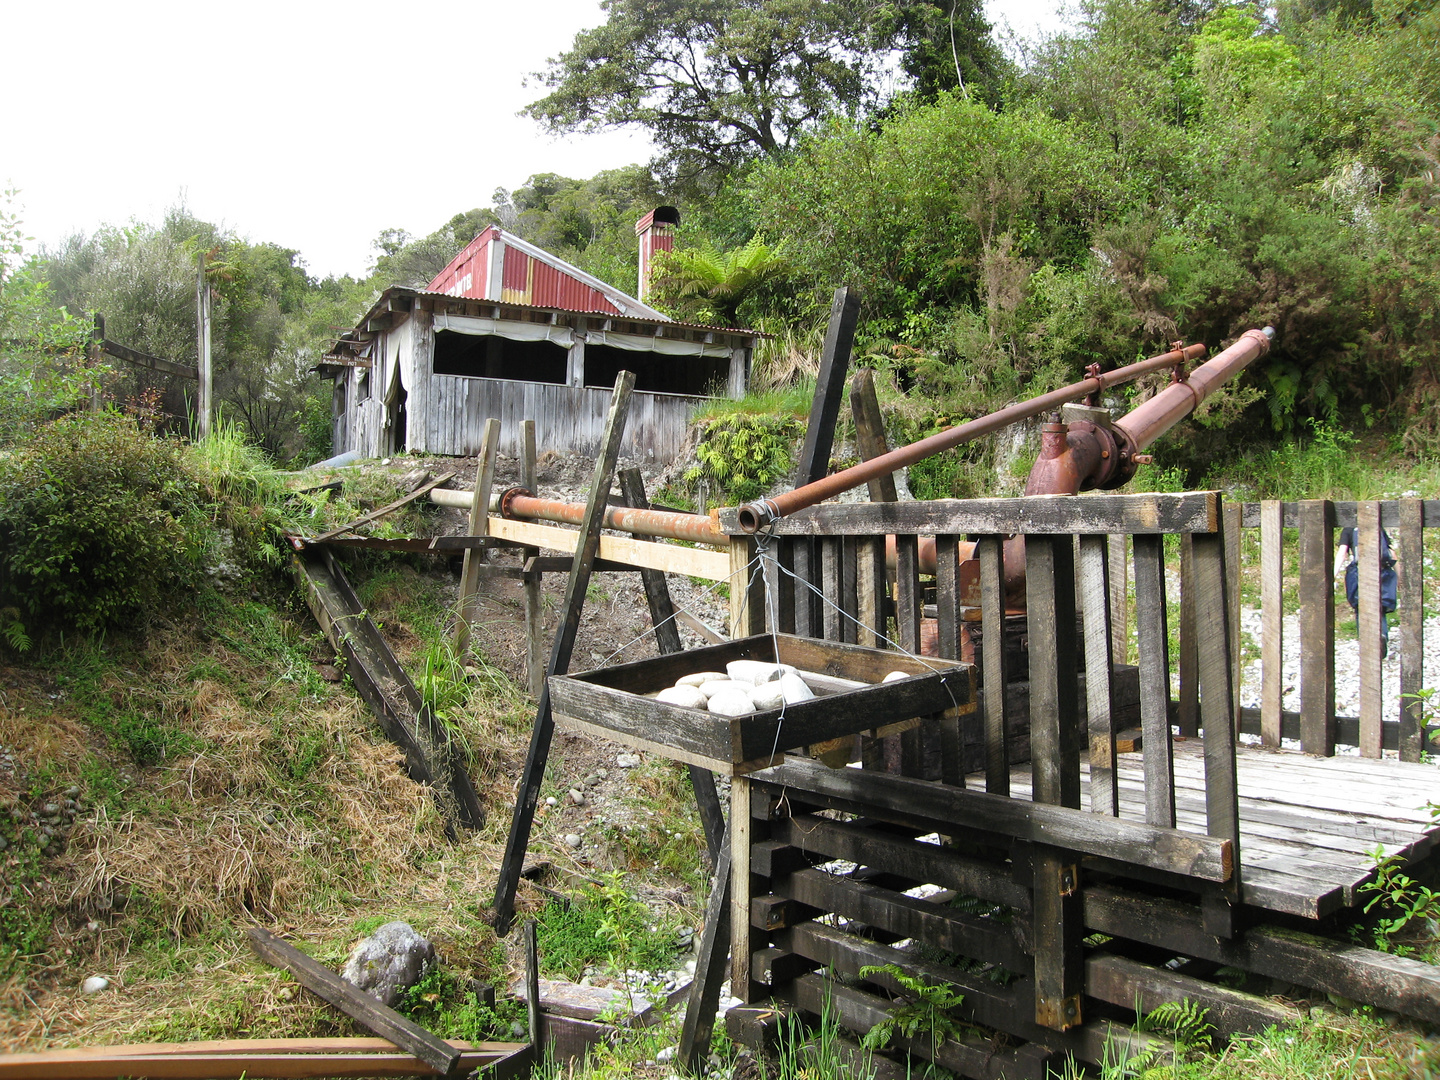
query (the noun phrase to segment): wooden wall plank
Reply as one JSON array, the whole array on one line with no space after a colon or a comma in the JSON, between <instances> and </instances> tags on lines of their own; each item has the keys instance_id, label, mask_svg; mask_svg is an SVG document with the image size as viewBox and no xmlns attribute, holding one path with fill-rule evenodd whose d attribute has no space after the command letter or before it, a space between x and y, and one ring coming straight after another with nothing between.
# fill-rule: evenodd
<instances>
[{"instance_id":1,"label":"wooden wall plank","mask_svg":"<svg viewBox=\"0 0 1440 1080\"><path fill-rule=\"evenodd\" d=\"M1194 537L1194 579L1197 597L1197 652L1201 715L1204 734L1205 787L1207 834L1230 841L1236 867L1240 866L1240 831L1233 705L1231 677L1230 622L1225 599L1228 587L1226 557L1227 542L1222 534ZM1239 872L1227 884L1227 896L1231 902L1239 902Z\"/></svg>"},{"instance_id":2,"label":"wooden wall plank","mask_svg":"<svg viewBox=\"0 0 1440 1080\"><path fill-rule=\"evenodd\" d=\"M1283 665L1284 620L1283 601L1284 573L1284 547L1283 504L1276 499L1261 503L1260 525L1261 535L1261 557L1260 564L1262 616L1261 668L1262 672L1261 701L1261 735L1263 745L1278 748L1281 744L1281 734L1284 682Z\"/></svg>"},{"instance_id":3,"label":"wooden wall plank","mask_svg":"<svg viewBox=\"0 0 1440 1080\"><path fill-rule=\"evenodd\" d=\"M1088 535L1080 537L1078 575L1079 605L1083 615L1087 708L1090 808L1093 812L1117 816L1119 807L1115 733L1112 719L1113 673L1111 653L1108 539L1103 535Z\"/></svg>"},{"instance_id":4,"label":"wooden wall plank","mask_svg":"<svg viewBox=\"0 0 1440 1080\"><path fill-rule=\"evenodd\" d=\"M1025 542L1026 564L1027 625L1030 646L1031 740L1034 799L1041 802L1075 808L1081 805L1079 758L1077 657L1073 549L1071 537L1027 536Z\"/></svg>"},{"instance_id":5,"label":"wooden wall plank","mask_svg":"<svg viewBox=\"0 0 1440 1080\"><path fill-rule=\"evenodd\" d=\"M1399 522L1396 528L1397 587L1400 639L1400 736L1399 755L1401 760L1419 762L1424 747L1422 730L1424 703L1419 697L1423 687L1424 563L1423 507L1419 499L1400 500Z\"/></svg>"},{"instance_id":6,"label":"wooden wall plank","mask_svg":"<svg viewBox=\"0 0 1440 1080\"><path fill-rule=\"evenodd\" d=\"M1359 671L1360 679L1360 752L1363 757L1381 757L1382 723L1382 698L1381 621L1385 616L1381 610L1380 507L1378 501L1362 501L1357 504L1357 545L1354 553L1357 562Z\"/></svg>"},{"instance_id":7,"label":"wooden wall plank","mask_svg":"<svg viewBox=\"0 0 1440 1080\"><path fill-rule=\"evenodd\" d=\"M1128 664L1129 638L1129 568L1127 547L1128 535L1121 533L1109 534L1108 553L1109 561L1110 605L1112 640L1111 650L1114 663Z\"/></svg>"},{"instance_id":8,"label":"wooden wall plank","mask_svg":"<svg viewBox=\"0 0 1440 1080\"><path fill-rule=\"evenodd\" d=\"M1136 536L1134 540L1135 577L1135 615L1137 634L1146 808L1146 821L1152 825L1174 828L1175 818L1173 754L1169 707L1170 697L1167 624L1163 554L1164 537Z\"/></svg>"},{"instance_id":9,"label":"wooden wall plank","mask_svg":"<svg viewBox=\"0 0 1440 1080\"><path fill-rule=\"evenodd\" d=\"M1003 538L991 535L978 538L976 551L979 561L982 625L982 700L985 746L986 792L997 795L1009 795L1008 719L1007 706L1008 667L1006 644Z\"/></svg>"},{"instance_id":10,"label":"wooden wall plank","mask_svg":"<svg viewBox=\"0 0 1440 1080\"><path fill-rule=\"evenodd\" d=\"M1222 501L1222 531L1225 539L1226 593L1226 611L1229 628L1232 715L1231 723L1233 734L1239 734L1239 704L1241 697L1241 578L1242 550L1241 545L1242 509L1239 503Z\"/></svg>"},{"instance_id":11,"label":"wooden wall plank","mask_svg":"<svg viewBox=\"0 0 1440 1080\"><path fill-rule=\"evenodd\" d=\"M1177 724L1181 737L1196 738L1199 728L1199 712L1196 635L1196 600L1193 585L1193 535L1180 537L1180 612L1178 668L1179 680Z\"/></svg>"},{"instance_id":12,"label":"wooden wall plank","mask_svg":"<svg viewBox=\"0 0 1440 1080\"><path fill-rule=\"evenodd\" d=\"M1334 624L1334 516L1332 503L1321 500L1309 500L1298 504L1299 531L1300 619L1302 747L1305 753L1333 757L1335 745Z\"/></svg>"},{"instance_id":13,"label":"wooden wall plank","mask_svg":"<svg viewBox=\"0 0 1440 1080\"><path fill-rule=\"evenodd\" d=\"M886 599L887 575L884 537L859 538L857 545L857 613L862 626L858 639L858 645L880 648L886 628Z\"/></svg>"}]
</instances>

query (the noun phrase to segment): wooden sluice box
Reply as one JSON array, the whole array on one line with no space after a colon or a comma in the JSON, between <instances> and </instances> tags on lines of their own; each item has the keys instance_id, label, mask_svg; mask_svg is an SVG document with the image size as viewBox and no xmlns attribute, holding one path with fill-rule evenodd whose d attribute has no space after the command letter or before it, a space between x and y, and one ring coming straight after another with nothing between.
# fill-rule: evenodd
<instances>
[{"instance_id":1,"label":"wooden sluice box","mask_svg":"<svg viewBox=\"0 0 1440 1080\"><path fill-rule=\"evenodd\" d=\"M966 714L974 710L973 666L958 661L933 658L916 659L891 651L780 634L754 636L713 646L548 680L556 724L725 774L741 775L782 762L786 752L863 734L887 735L918 723L921 717ZM654 696L684 676L707 671L725 672L727 664L740 659L793 666L815 698L731 717L655 700ZM903 672L909 677L884 682L886 675Z\"/></svg>"}]
</instances>

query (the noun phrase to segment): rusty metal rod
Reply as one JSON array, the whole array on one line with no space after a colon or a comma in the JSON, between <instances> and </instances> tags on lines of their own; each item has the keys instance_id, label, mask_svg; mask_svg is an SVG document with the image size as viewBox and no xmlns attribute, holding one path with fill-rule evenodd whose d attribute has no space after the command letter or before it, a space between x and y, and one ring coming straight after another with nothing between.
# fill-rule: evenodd
<instances>
[{"instance_id":1,"label":"rusty metal rod","mask_svg":"<svg viewBox=\"0 0 1440 1080\"><path fill-rule=\"evenodd\" d=\"M673 511L643 510L621 506L611 506L606 509L603 520L604 528L652 537L685 540L716 547L729 547L729 538L719 530L718 521L708 516ZM581 524L586 509L584 504L537 498L523 489L514 488L492 497L490 511L507 518ZM468 509L473 495L469 492L435 488L431 493L431 501L439 505Z\"/></svg>"},{"instance_id":2,"label":"rusty metal rod","mask_svg":"<svg viewBox=\"0 0 1440 1080\"><path fill-rule=\"evenodd\" d=\"M889 473L1017 422L1053 410L1066 403L1158 370L1169 368L1204 355L1205 345L1195 344L1104 373L1037 397L1016 403L977 419L941 432L775 497L747 504L738 509L739 524L744 531L753 533L770 522L838 495L885 473Z\"/></svg>"},{"instance_id":3,"label":"rusty metal rod","mask_svg":"<svg viewBox=\"0 0 1440 1080\"><path fill-rule=\"evenodd\" d=\"M1114 423L1113 427L1125 437L1132 453L1142 451L1177 423L1195 410L1203 400L1255 360L1267 353L1275 333L1273 327L1266 326L1263 330L1253 329L1247 331L1229 347L1203 365L1190 372L1186 378L1170 385Z\"/></svg>"}]
</instances>

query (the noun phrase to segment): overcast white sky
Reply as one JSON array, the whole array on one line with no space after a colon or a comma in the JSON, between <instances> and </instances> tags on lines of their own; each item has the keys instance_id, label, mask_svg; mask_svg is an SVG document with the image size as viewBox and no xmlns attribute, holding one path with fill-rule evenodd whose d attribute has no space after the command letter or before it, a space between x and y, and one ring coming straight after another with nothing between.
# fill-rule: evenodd
<instances>
[{"instance_id":1,"label":"overcast white sky","mask_svg":"<svg viewBox=\"0 0 1440 1080\"><path fill-rule=\"evenodd\" d=\"M553 139L515 112L543 92L529 75L570 44L576 31L602 22L598 0L435 0L422 4L255 0L239 5L74 0L66 4L8 3L0 27L5 56L6 120L0 131L0 185L15 187L27 232L46 245L105 224L158 220L176 202L249 238L299 249L311 274L364 273L374 256L370 241L384 228L399 227L423 236L461 210L488 205L495 187L518 188L533 173L549 171L576 177L650 158L650 146L641 135L621 132ZM1026 36L1055 25L1055 0L988 0L988 15Z\"/></svg>"}]
</instances>

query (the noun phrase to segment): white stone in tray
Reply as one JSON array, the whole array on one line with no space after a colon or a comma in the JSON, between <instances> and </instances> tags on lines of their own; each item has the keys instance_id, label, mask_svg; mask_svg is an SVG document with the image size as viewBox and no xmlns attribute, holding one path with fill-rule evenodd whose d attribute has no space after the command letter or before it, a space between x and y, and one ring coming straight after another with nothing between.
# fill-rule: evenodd
<instances>
[{"instance_id":1,"label":"white stone in tray","mask_svg":"<svg viewBox=\"0 0 1440 1080\"><path fill-rule=\"evenodd\" d=\"M710 712L719 716L734 717L746 715L755 711L749 694L741 687L724 689L712 695L707 702Z\"/></svg>"},{"instance_id":2,"label":"white stone in tray","mask_svg":"<svg viewBox=\"0 0 1440 1080\"><path fill-rule=\"evenodd\" d=\"M886 683L907 679L913 676L911 672L898 671L892 671L885 675L882 681Z\"/></svg>"},{"instance_id":3,"label":"white stone in tray","mask_svg":"<svg viewBox=\"0 0 1440 1080\"><path fill-rule=\"evenodd\" d=\"M701 685L698 689L708 700L718 693L725 691L734 690L747 694L752 684L739 682L733 680L723 679L708 682Z\"/></svg>"},{"instance_id":4,"label":"white stone in tray","mask_svg":"<svg viewBox=\"0 0 1440 1080\"><path fill-rule=\"evenodd\" d=\"M799 675L792 671L782 675L779 681L779 686L786 704L795 704L812 699L817 696L811 688Z\"/></svg>"},{"instance_id":5,"label":"white stone in tray","mask_svg":"<svg viewBox=\"0 0 1440 1080\"><path fill-rule=\"evenodd\" d=\"M689 685L678 685L661 690L656 696L657 701L689 708L706 709L706 697L697 686Z\"/></svg>"},{"instance_id":6,"label":"white stone in tray","mask_svg":"<svg viewBox=\"0 0 1440 1080\"><path fill-rule=\"evenodd\" d=\"M771 681L756 685L750 692L750 697L756 710L765 710L779 708L785 701L785 697L781 682Z\"/></svg>"},{"instance_id":7,"label":"white stone in tray","mask_svg":"<svg viewBox=\"0 0 1440 1080\"><path fill-rule=\"evenodd\" d=\"M706 671L683 676L677 680L676 685L700 686L708 682L725 680L729 677L723 672Z\"/></svg>"},{"instance_id":8,"label":"white stone in tray","mask_svg":"<svg viewBox=\"0 0 1440 1080\"><path fill-rule=\"evenodd\" d=\"M792 665L742 659L727 663L726 668L729 677L735 681L748 683L755 685L776 679L781 674L796 671Z\"/></svg>"}]
</instances>

